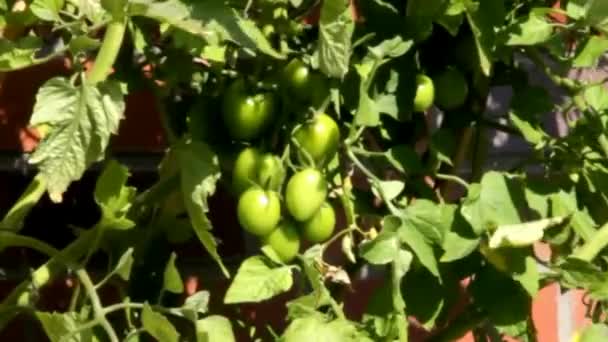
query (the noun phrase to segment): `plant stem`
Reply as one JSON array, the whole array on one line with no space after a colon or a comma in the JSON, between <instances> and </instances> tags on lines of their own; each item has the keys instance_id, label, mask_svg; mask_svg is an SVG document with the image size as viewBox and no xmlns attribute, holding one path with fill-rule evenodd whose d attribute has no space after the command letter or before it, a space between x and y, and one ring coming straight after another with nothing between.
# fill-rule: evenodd
<instances>
[{"instance_id":1,"label":"plant stem","mask_svg":"<svg viewBox=\"0 0 608 342\"><path fill-rule=\"evenodd\" d=\"M365 234L359 227L353 226L351 227L350 227L340 231L333 236L330 240L326 241L323 245L322 251L324 252L329 246L343 236L354 231L356 231L363 235L365 235Z\"/></svg>"},{"instance_id":2,"label":"plant stem","mask_svg":"<svg viewBox=\"0 0 608 342\"><path fill-rule=\"evenodd\" d=\"M602 227L597 230L591 239L587 241L584 245L574 252L573 257L577 258L584 261L591 262L608 244L608 223L605 223Z\"/></svg>"},{"instance_id":3,"label":"plant stem","mask_svg":"<svg viewBox=\"0 0 608 342\"><path fill-rule=\"evenodd\" d=\"M346 151L348 156L351 160L366 176L372 180L372 183L376 183L376 186L380 181L380 179L365 167L355 155L351 149L347 146ZM376 187L380 195L387 206L392 215L398 216L399 211L388 198L385 193L383 189L379 186Z\"/></svg>"},{"instance_id":4,"label":"plant stem","mask_svg":"<svg viewBox=\"0 0 608 342\"><path fill-rule=\"evenodd\" d=\"M118 336L105 316L106 312L105 312L100 299L96 291L93 283L87 272L82 268L75 271L78 277L90 300L95 318L104 329L109 338L111 342L119 342Z\"/></svg>"},{"instance_id":5,"label":"plant stem","mask_svg":"<svg viewBox=\"0 0 608 342\"><path fill-rule=\"evenodd\" d=\"M94 85L105 80L110 72L120 50L124 36L126 25L126 19L124 18L112 20L107 26L103 41L93 66L87 78L87 82L92 85Z\"/></svg>"},{"instance_id":6,"label":"plant stem","mask_svg":"<svg viewBox=\"0 0 608 342\"><path fill-rule=\"evenodd\" d=\"M56 248L40 240L26 236L16 234L10 232L0 231L0 247L26 247L37 251L52 257L58 254L59 252Z\"/></svg>"},{"instance_id":7,"label":"plant stem","mask_svg":"<svg viewBox=\"0 0 608 342\"><path fill-rule=\"evenodd\" d=\"M436 173L435 178L442 180L452 181L461 185L468 190L469 186L470 186L468 182L467 182L463 179L455 175L448 174Z\"/></svg>"},{"instance_id":8,"label":"plant stem","mask_svg":"<svg viewBox=\"0 0 608 342\"><path fill-rule=\"evenodd\" d=\"M41 174L37 174L16 202L7 213L4 218L0 223L0 228L16 233L22 229L24 220L27 215L40 199L46 190L46 183Z\"/></svg>"}]
</instances>

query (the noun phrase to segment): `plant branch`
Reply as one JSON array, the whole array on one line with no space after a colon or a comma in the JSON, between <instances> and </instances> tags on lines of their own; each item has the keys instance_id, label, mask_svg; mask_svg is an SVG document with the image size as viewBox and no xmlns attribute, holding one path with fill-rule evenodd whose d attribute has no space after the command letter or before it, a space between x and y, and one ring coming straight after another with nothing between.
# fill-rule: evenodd
<instances>
[{"instance_id":1,"label":"plant branch","mask_svg":"<svg viewBox=\"0 0 608 342\"><path fill-rule=\"evenodd\" d=\"M103 41L93 66L87 78L87 82L93 85L103 81L107 78L118 55L123 40L126 27L126 18L113 19L107 26Z\"/></svg>"},{"instance_id":2,"label":"plant branch","mask_svg":"<svg viewBox=\"0 0 608 342\"><path fill-rule=\"evenodd\" d=\"M461 178L455 175L439 173L437 173L434 175L436 179L451 181L458 184L462 185L467 191L470 185L468 182Z\"/></svg>"},{"instance_id":3,"label":"plant branch","mask_svg":"<svg viewBox=\"0 0 608 342\"><path fill-rule=\"evenodd\" d=\"M608 223L606 223L597 230L590 240L587 241L587 242L574 252L573 257L577 258L584 261L591 262L595 259L604 248L608 246Z\"/></svg>"},{"instance_id":4,"label":"plant branch","mask_svg":"<svg viewBox=\"0 0 608 342\"><path fill-rule=\"evenodd\" d=\"M105 312L100 299L96 291L93 283L89 275L83 268L79 268L76 273L91 303L93 312L95 318L98 322L103 328L108 336L111 342L119 342L118 336L105 316L106 312Z\"/></svg>"}]
</instances>

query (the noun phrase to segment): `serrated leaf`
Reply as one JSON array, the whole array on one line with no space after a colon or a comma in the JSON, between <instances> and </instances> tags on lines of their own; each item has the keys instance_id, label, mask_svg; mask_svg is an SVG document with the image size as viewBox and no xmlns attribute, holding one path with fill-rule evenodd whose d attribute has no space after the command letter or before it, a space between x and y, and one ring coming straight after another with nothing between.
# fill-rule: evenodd
<instances>
[{"instance_id":1,"label":"serrated leaf","mask_svg":"<svg viewBox=\"0 0 608 342\"><path fill-rule=\"evenodd\" d=\"M543 16L532 14L524 18L520 18L507 28L507 33L508 37L506 41L506 45L515 46L524 46L541 44L547 41L551 38L553 31L553 27Z\"/></svg>"},{"instance_id":2,"label":"serrated leaf","mask_svg":"<svg viewBox=\"0 0 608 342\"><path fill-rule=\"evenodd\" d=\"M174 293L178 294L183 292L184 288L182 279L177 268L175 264L175 260L177 256L174 251L170 256L170 257L165 267L163 279L163 288L168 291Z\"/></svg>"},{"instance_id":3,"label":"serrated leaf","mask_svg":"<svg viewBox=\"0 0 608 342\"><path fill-rule=\"evenodd\" d=\"M127 167L121 165L114 160L110 160L97 180L94 196L96 202L101 209L102 213L103 226L113 229L128 229L133 227L135 223L127 217L127 214L132 202L136 195L137 190L133 187L125 186L130 174Z\"/></svg>"},{"instance_id":4,"label":"serrated leaf","mask_svg":"<svg viewBox=\"0 0 608 342\"><path fill-rule=\"evenodd\" d=\"M416 229L401 218L394 216L389 216L384 218L383 225L383 230L387 229L390 231L396 231L401 242L407 244L412 250L416 256L425 267L428 268L431 273L437 277L439 277L438 263L437 263L432 246L427 242L423 234L422 234Z\"/></svg>"},{"instance_id":5,"label":"serrated leaf","mask_svg":"<svg viewBox=\"0 0 608 342\"><path fill-rule=\"evenodd\" d=\"M318 54L320 70L330 77L343 78L348 71L351 52L351 41L354 30L354 23L348 0L336 0L334 1L326 1L322 3L319 24L319 37Z\"/></svg>"},{"instance_id":6,"label":"serrated leaf","mask_svg":"<svg viewBox=\"0 0 608 342\"><path fill-rule=\"evenodd\" d=\"M187 298L181 309L184 316L192 321L197 321L199 314L205 314L208 310L209 301L210 295L208 291L198 291Z\"/></svg>"},{"instance_id":7,"label":"serrated leaf","mask_svg":"<svg viewBox=\"0 0 608 342\"><path fill-rule=\"evenodd\" d=\"M225 2L220 0L190 1L186 3L176 0L171 0L159 2L152 2L148 0L134 0L130 6L132 15L145 16L161 22L167 23L177 28L206 40L214 46L223 41L231 41L247 49L260 51L270 56L281 59L286 58L283 54L275 50L254 22L244 18L234 9L228 6Z\"/></svg>"},{"instance_id":8,"label":"serrated leaf","mask_svg":"<svg viewBox=\"0 0 608 342\"><path fill-rule=\"evenodd\" d=\"M447 226L448 230L445 235L442 244L442 248L444 252L440 259L440 262L450 262L461 259L469 255L477 249L480 240L473 232L470 226L462 216L456 206L446 206L442 212L442 224Z\"/></svg>"},{"instance_id":9,"label":"serrated leaf","mask_svg":"<svg viewBox=\"0 0 608 342\"><path fill-rule=\"evenodd\" d=\"M411 40L404 41L401 36L396 36L393 38L382 41L380 44L368 48L370 53L377 59L380 60L387 58L395 58L399 57L403 55L409 51L413 45L413 41Z\"/></svg>"},{"instance_id":10,"label":"serrated leaf","mask_svg":"<svg viewBox=\"0 0 608 342\"><path fill-rule=\"evenodd\" d=\"M290 289L293 283L292 274L292 267L286 266L272 267L262 256L254 256L245 260L241 265L235 277L227 291L224 299L224 303L229 304L252 302L259 302L273 297Z\"/></svg>"},{"instance_id":11,"label":"serrated leaf","mask_svg":"<svg viewBox=\"0 0 608 342\"><path fill-rule=\"evenodd\" d=\"M443 227L441 214L443 207L429 200L423 199L419 199L410 204L405 210L405 219L409 225L419 231L424 236L426 240L434 244L441 245L445 233L448 228L444 226Z\"/></svg>"},{"instance_id":12,"label":"serrated leaf","mask_svg":"<svg viewBox=\"0 0 608 342\"><path fill-rule=\"evenodd\" d=\"M608 50L608 39L596 35L592 35L587 41L582 48L575 58L572 65L575 67L589 67L596 66L598 62L600 57Z\"/></svg>"},{"instance_id":13,"label":"serrated leaf","mask_svg":"<svg viewBox=\"0 0 608 342\"><path fill-rule=\"evenodd\" d=\"M67 190L70 183L81 178L85 170L93 163L102 159L111 135L117 133L120 120L122 119L125 105L121 88L119 83L110 81L93 86L84 82L78 86L71 84L69 80L62 77L57 77L48 81L39 89L30 123L31 127L46 124L51 126L52 130L40 143L30 158L29 162L37 165L43 178L47 184L47 190L53 202L61 202L63 193Z\"/></svg>"},{"instance_id":14,"label":"serrated leaf","mask_svg":"<svg viewBox=\"0 0 608 342\"><path fill-rule=\"evenodd\" d=\"M507 225L502 225L498 227L489 240L489 248L512 247L520 247L529 246L543 239L544 231L552 227L565 223L568 217L553 217L519 224Z\"/></svg>"},{"instance_id":15,"label":"serrated leaf","mask_svg":"<svg viewBox=\"0 0 608 342\"><path fill-rule=\"evenodd\" d=\"M30 5L30 9L34 15L43 20L48 21L60 21L59 13L62 8L64 4L64 0L34 0Z\"/></svg>"},{"instance_id":16,"label":"serrated leaf","mask_svg":"<svg viewBox=\"0 0 608 342\"><path fill-rule=\"evenodd\" d=\"M100 23L106 16L107 12L102 8L100 0L74 0L78 5L79 10L84 16L95 24Z\"/></svg>"},{"instance_id":17,"label":"serrated leaf","mask_svg":"<svg viewBox=\"0 0 608 342\"><path fill-rule=\"evenodd\" d=\"M218 264L228 278L229 273L222 261L217 251L217 243L214 237L211 233L212 226L207 216L208 209L208 197L214 194L217 182L221 176L218 159L215 153L205 143L198 141L191 141L178 144L175 151L179 165L181 185L181 190L184 197L184 202L195 232L207 251Z\"/></svg>"},{"instance_id":18,"label":"serrated leaf","mask_svg":"<svg viewBox=\"0 0 608 342\"><path fill-rule=\"evenodd\" d=\"M331 321L327 321L318 315L315 315L307 317L301 318L295 320L290 323L280 341L289 342L298 342L319 341L320 336L325 341L344 341L371 342L371 340L364 331L358 329L352 322L342 319L338 319Z\"/></svg>"},{"instance_id":19,"label":"serrated leaf","mask_svg":"<svg viewBox=\"0 0 608 342\"><path fill-rule=\"evenodd\" d=\"M175 342L179 342L179 334L175 328L168 319L161 314L152 310L152 308L146 303L145 303L142 311L141 318L143 329L158 341Z\"/></svg>"},{"instance_id":20,"label":"serrated leaf","mask_svg":"<svg viewBox=\"0 0 608 342\"><path fill-rule=\"evenodd\" d=\"M67 335L76 331L81 323L77 322L77 315L74 313L58 313L36 312L36 317L40 322L48 338L52 342L62 342ZM70 341L97 341L97 338L93 334L92 329L86 329L86 330L73 334Z\"/></svg>"},{"instance_id":21,"label":"serrated leaf","mask_svg":"<svg viewBox=\"0 0 608 342\"><path fill-rule=\"evenodd\" d=\"M230 321L225 317L217 315L213 315L197 321L195 325L197 339L196 342L232 342L236 341Z\"/></svg>"}]
</instances>

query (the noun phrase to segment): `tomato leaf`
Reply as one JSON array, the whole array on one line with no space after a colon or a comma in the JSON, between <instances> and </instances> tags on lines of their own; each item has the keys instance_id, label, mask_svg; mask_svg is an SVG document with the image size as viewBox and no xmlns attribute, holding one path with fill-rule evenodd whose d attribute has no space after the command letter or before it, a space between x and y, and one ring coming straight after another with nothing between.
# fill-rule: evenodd
<instances>
[{"instance_id":1,"label":"tomato leaf","mask_svg":"<svg viewBox=\"0 0 608 342\"><path fill-rule=\"evenodd\" d=\"M537 125L531 121L528 121L519 117L516 113L511 113L509 117L514 126L521 132L525 140L535 146L539 146L543 141L546 135L542 128Z\"/></svg>"},{"instance_id":2,"label":"tomato leaf","mask_svg":"<svg viewBox=\"0 0 608 342\"><path fill-rule=\"evenodd\" d=\"M407 244L412 250L416 256L424 266L430 270L432 274L439 277L438 264L432 247L427 241L422 233L421 233L413 226L408 221L396 216L388 216L384 218L383 226L383 230L386 229L390 231L396 231L401 242Z\"/></svg>"},{"instance_id":3,"label":"tomato leaf","mask_svg":"<svg viewBox=\"0 0 608 342\"><path fill-rule=\"evenodd\" d=\"M244 18L234 9L228 6L224 1L218 0L196 1L188 1L170 0L159 2L147 0L133 0L130 6L132 15L148 17L158 21L167 23L179 29L201 38L214 45L224 41L230 41L250 50L258 50L270 56L281 59L286 57L274 49L254 22Z\"/></svg>"},{"instance_id":4,"label":"tomato leaf","mask_svg":"<svg viewBox=\"0 0 608 342\"><path fill-rule=\"evenodd\" d=\"M537 45L546 42L551 38L553 31L553 27L543 16L535 14L531 14L528 16L523 18L519 18L506 29L507 36L506 45L515 46Z\"/></svg>"},{"instance_id":5,"label":"tomato leaf","mask_svg":"<svg viewBox=\"0 0 608 342\"><path fill-rule=\"evenodd\" d=\"M594 109L601 112L608 109L608 91L603 84L600 84L588 87L584 90L584 98L589 105Z\"/></svg>"},{"instance_id":6,"label":"tomato leaf","mask_svg":"<svg viewBox=\"0 0 608 342\"><path fill-rule=\"evenodd\" d=\"M250 302L259 302L273 297L290 289L293 283L292 274L292 267L288 266L281 266L277 267L271 266L266 258L259 256L254 256L245 260L241 265L235 277L227 291L223 303L232 304Z\"/></svg>"},{"instance_id":7,"label":"tomato leaf","mask_svg":"<svg viewBox=\"0 0 608 342\"><path fill-rule=\"evenodd\" d=\"M579 335L580 336L577 341L582 342L590 342L606 340L608 339L608 328L606 325L597 323L599 324L594 324L587 326L583 328Z\"/></svg>"},{"instance_id":8,"label":"tomato leaf","mask_svg":"<svg viewBox=\"0 0 608 342\"><path fill-rule=\"evenodd\" d=\"M168 319L161 314L152 310L152 308L145 302L141 315L141 319L143 328L147 332L158 341L177 342L179 341L179 334L175 328Z\"/></svg>"},{"instance_id":9,"label":"tomato leaf","mask_svg":"<svg viewBox=\"0 0 608 342\"><path fill-rule=\"evenodd\" d=\"M62 8L64 4L64 0L35 0L30 4L30 8L33 14L39 18L46 21L60 21L59 12Z\"/></svg>"},{"instance_id":10,"label":"tomato leaf","mask_svg":"<svg viewBox=\"0 0 608 342\"><path fill-rule=\"evenodd\" d=\"M99 177L95 189L95 200L102 212L102 220L104 227L115 229L130 229L136 224L126 216L136 194L137 190L133 187L125 186L129 176L128 169L112 159L104 169L102 173Z\"/></svg>"},{"instance_id":11,"label":"tomato leaf","mask_svg":"<svg viewBox=\"0 0 608 342\"><path fill-rule=\"evenodd\" d=\"M493 57L493 50L495 42L495 25L502 22L505 12L503 0L498 0L494 1L480 1L478 6L470 4L466 8L466 14L469 25L474 35L481 70L486 76L490 75Z\"/></svg>"},{"instance_id":12,"label":"tomato leaf","mask_svg":"<svg viewBox=\"0 0 608 342\"><path fill-rule=\"evenodd\" d=\"M75 312L65 313L58 313L36 312L36 317L40 322L47 336L51 342L58 342L63 341L65 336L76 331L79 327L79 323L77 320L77 315ZM78 332L72 335L72 340L83 341L99 341L94 335L92 329L86 329L86 330Z\"/></svg>"},{"instance_id":13,"label":"tomato leaf","mask_svg":"<svg viewBox=\"0 0 608 342\"><path fill-rule=\"evenodd\" d=\"M132 267L134 261L133 256L134 248L128 248L123 254L120 258L115 267L113 272L119 275L123 280L127 281L129 280Z\"/></svg>"},{"instance_id":14,"label":"tomato leaf","mask_svg":"<svg viewBox=\"0 0 608 342\"><path fill-rule=\"evenodd\" d=\"M198 141L181 142L176 146L175 151L179 165L181 184L181 188L184 198L184 202L195 232L197 236L207 251L218 264L224 273L228 277L229 273L222 261L217 251L217 243L214 237L211 233L212 226L207 216L209 210L208 203L208 197L213 195L216 189L216 184L220 177L220 172L218 159L215 153L205 143Z\"/></svg>"},{"instance_id":15,"label":"tomato leaf","mask_svg":"<svg viewBox=\"0 0 608 342\"><path fill-rule=\"evenodd\" d=\"M11 41L7 39L0 40L0 72L4 72L17 70L44 63L64 52L64 49L56 49L52 51L42 51L46 48L42 39L34 36L26 36L15 41Z\"/></svg>"},{"instance_id":16,"label":"tomato leaf","mask_svg":"<svg viewBox=\"0 0 608 342\"><path fill-rule=\"evenodd\" d=\"M371 340L364 331L357 329L356 325L349 321L342 319L337 319L329 322L317 315L296 319L290 323L280 341L289 342L302 342L319 340L320 337L327 341L352 341L371 342Z\"/></svg>"},{"instance_id":17,"label":"tomato leaf","mask_svg":"<svg viewBox=\"0 0 608 342\"><path fill-rule=\"evenodd\" d=\"M225 317L217 315L212 315L200 320L196 321L195 328L196 330L197 342L232 342L236 341L230 321Z\"/></svg>"},{"instance_id":18,"label":"tomato leaf","mask_svg":"<svg viewBox=\"0 0 608 342\"><path fill-rule=\"evenodd\" d=\"M208 311L209 299L210 295L208 291L199 291L189 296L185 301L184 305L180 309L184 316L194 322L196 322L199 314L204 314Z\"/></svg>"},{"instance_id":19,"label":"tomato leaf","mask_svg":"<svg viewBox=\"0 0 608 342\"><path fill-rule=\"evenodd\" d=\"M558 269L561 279L561 283L565 288L576 289L584 289L590 297L595 300L602 301L608 299L608 274L597 266L586 261L578 259L572 257L568 257L559 265Z\"/></svg>"},{"instance_id":20,"label":"tomato leaf","mask_svg":"<svg viewBox=\"0 0 608 342\"><path fill-rule=\"evenodd\" d=\"M47 185L47 189L51 198L55 202L61 202L63 194L67 189L70 183L81 178L85 170L93 163L102 159L111 135L117 133L120 120L122 119L125 106L122 92L119 83L110 81L94 86L84 82L76 87L63 77L56 77L46 82L39 90L30 123L31 127L46 124L51 126L52 130L40 143L32 155L29 162L38 165L41 174Z\"/></svg>"},{"instance_id":21,"label":"tomato leaf","mask_svg":"<svg viewBox=\"0 0 608 342\"><path fill-rule=\"evenodd\" d=\"M163 288L168 291L174 293L178 293L176 294L182 293L184 289L183 282L180 275L178 270L175 264L175 260L177 256L174 251L170 256L165 267L163 279Z\"/></svg>"},{"instance_id":22,"label":"tomato leaf","mask_svg":"<svg viewBox=\"0 0 608 342\"><path fill-rule=\"evenodd\" d=\"M542 219L519 224L507 225L500 225L492 235L489 241L489 248L510 247L518 247L529 246L543 239L544 231L555 226L561 225L567 221L569 217L559 216L558 217Z\"/></svg>"},{"instance_id":23,"label":"tomato leaf","mask_svg":"<svg viewBox=\"0 0 608 342\"><path fill-rule=\"evenodd\" d=\"M348 71L351 52L351 41L354 30L354 23L348 0L336 0L334 1L326 1L322 3L319 25L319 38L317 50L318 50L319 66L322 72L331 77L338 78L343 78Z\"/></svg>"},{"instance_id":24,"label":"tomato leaf","mask_svg":"<svg viewBox=\"0 0 608 342\"><path fill-rule=\"evenodd\" d=\"M464 258L474 252L478 246L480 239L476 237L471 228L471 227L462 216L456 206L452 205L450 206L444 206L444 210L442 210L442 224L448 227L442 243L442 248L444 252L440 259L440 262L450 262Z\"/></svg>"},{"instance_id":25,"label":"tomato leaf","mask_svg":"<svg viewBox=\"0 0 608 342\"><path fill-rule=\"evenodd\" d=\"M397 255L400 248L400 242L396 233L384 229L377 237L372 240L363 242L359 246L359 255L372 264L380 265L392 262Z\"/></svg>"},{"instance_id":26,"label":"tomato leaf","mask_svg":"<svg viewBox=\"0 0 608 342\"><path fill-rule=\"evenodd\" d=\"M522 188L509 179L506 174L501 173L494 171L490 171L483 175L480 185L474 184L470 187L467 196L461 208L461 214L471 225L475 233L479 235L488 230L492 230L500 225L515 224L521 222L518 210L514 203L525 203L525 196Z\"/></svg>"},{"instance_id":27,"label":"tomato leaf","mask_svg":"<svg viewBox=\"0 0 608 342\"><path fill-rule=\"evenodd\" d=\"M405 210L405 219L409 225L423 234L427 241L434 244L441 245L445 233L449 228L444 225L442 215L439 214L443 211L443 206L437 204L429 200L423 199L419 199L408 206Z\"/></svg>"},{"instance_id":28,"label":"tomato leaf","mask_svg":"<svg viewBox=\"0 0 608 342\"><path fill-rule=\"evenodd\" d=\"M575 67L591 67L596 66L598 62L600 57L608 50L608 39L599 36L593 35L586 42L583 47L578 53L572 64Z\"/></svg>"}]
</instances>

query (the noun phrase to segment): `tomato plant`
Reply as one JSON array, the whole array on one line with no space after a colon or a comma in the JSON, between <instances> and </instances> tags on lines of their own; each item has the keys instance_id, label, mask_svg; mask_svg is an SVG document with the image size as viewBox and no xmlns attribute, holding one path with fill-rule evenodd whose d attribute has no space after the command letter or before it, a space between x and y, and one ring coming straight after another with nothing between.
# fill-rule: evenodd
<instances>
[{"instance_id":1,"label":"tomato plant","mask_svg":"<svg viewBox=\"0 0 608 342\"><path fill-rule=\"evenodd\" d=\"M338 341L454 341L472 331L476 341L509 337L522 341L539 341L532 303L547 286L586 292L592 324L573 335L576 341L606 340L608 228L608 91L603 77L591 81L571 76L587 69L596 70L608 48L608 7L600 0L557 1L533 0L372 0L255 0L251 1L193 0L0 0L0 91L21 89L4 78L59 59L66 65L62 73L44 79L30 103L10 104L32 112L25 131L38 131L33 149L21 156L37 174L0 220L0 246L6 271L21 282L1 297L0 331L9 330L23 317L33 320L51 342L62 341ZM112 144L116 135L151 135L144 122L136 122L137 132L125 131L126 107L161 122L166 145L150 185L133 178L142 169ZM60 209L66 202L81 205L90 199L97 213L84 224ZM46 204L65 226L29 229ZM505 139L527 149L499 155L509 155L508 163L495 160L489 149ZM71 284L66 301L45 290L57 281ZM128 102L137 91L145 91L152 110ZM36 257L14 260L12 252L32 249ZM82 191L83 177L96 180L94 190ZM546 123L557 117L564 125L557 133ZM52 235L69 235L68 243L56 243ZM0 108L0 124L10 119L5 108ZM48 298L66 305L44 305ZM506 88L513 97L499 98ZM537 253L544 246L551 255Z\"/></svg>"}]
</instances>

